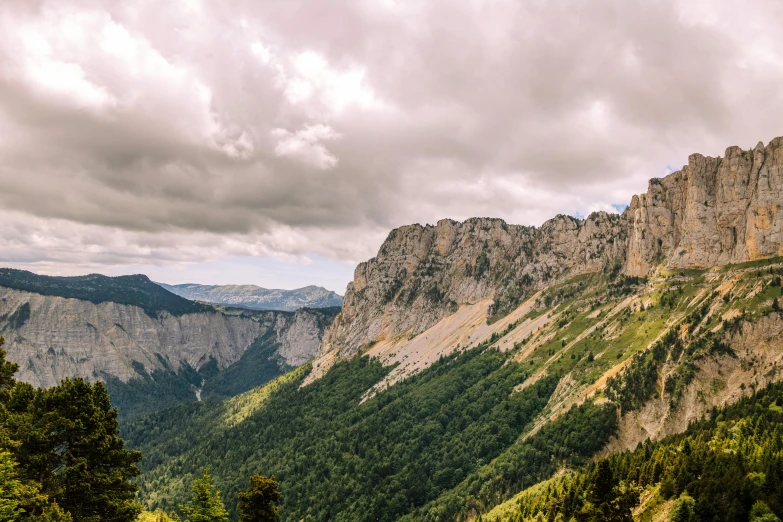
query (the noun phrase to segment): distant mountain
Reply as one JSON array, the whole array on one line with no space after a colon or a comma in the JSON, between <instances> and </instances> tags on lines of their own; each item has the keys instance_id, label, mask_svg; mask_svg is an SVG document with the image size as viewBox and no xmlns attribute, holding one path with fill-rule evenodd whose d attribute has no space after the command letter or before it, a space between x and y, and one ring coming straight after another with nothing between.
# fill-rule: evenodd
<instances>
[{"instance_id":1,"label":"distant mountain","mask_svg":"<svg viewBox=\"0 0 783 522\"><path fill-rule=\"evenodd\" d=\"M293 311L304 307L311 308L319 308L338 307L342 305L342 296L325 288L312 285L292 290L268 289L253 285L210 285L188 284L170 285L157 283L163 288L177 295L191 300L252 309L267 310Z\"/></svg>"},{"instance_id":2,"label":"distant mountain","mask_svg":"<svg viewBox=\"0 0 783 522\"><path fill-rule=\"evenodd\" d=\"M187 400L223 398L246 391L319 356L323 331L331 322L340 308L304 309L297 312L226 309L186 299L170 292L143 275L112 277L96 274L74 277L51 277L20 270L0 268L0 335L4 338L8 359L20 365L16 379L36 386L51 387L65 378L79 377L106 382L113 404L119 408L121 418L168 407Z\"/></svg>"},{"instance_id":3,"label":"distant mountain","mask_svg":"<svg viewBox=\"0 0 783 522\"><path fill-rule=\"evenodd\" d=\"M39 275L28 271L6 268L0 268L0 286L7 288L44 295L84 300L97 304L107 302L136 306L144 310L149 316L154 317L165 311L176 317L185 314L212 311L210 307L187 300L166 290L155 284L146 276L141 274L115 277L110 277L98 274L91 274L83 276L63 277Z\"/></svg>"}]
</instances>

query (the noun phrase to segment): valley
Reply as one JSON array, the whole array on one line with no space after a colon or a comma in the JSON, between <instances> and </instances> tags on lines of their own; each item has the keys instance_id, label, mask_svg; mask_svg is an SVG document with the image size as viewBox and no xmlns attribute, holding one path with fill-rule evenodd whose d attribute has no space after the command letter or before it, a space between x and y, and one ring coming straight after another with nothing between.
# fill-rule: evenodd
<instances>
[{"instance_id":1,"label":"valley","mask_svg":"<svg viewBox=\"0 0 783 522\"><path fill-rule=\"evenodd\" d=\"M170 293L142 276L114 278L87 276L80 278L53 278L25 272L5 270L0 273L0 334L4 335L9 359L21 365L17 379L42 387L51 387L65 378L80 377L105 381L122 416L130 416L171 406L197 397L222 398L246 391L310 360L319 354L322 333L339 309L303 309L293 312L263 311L227 308L193 302Z\"/></svg>"}]
</instances>

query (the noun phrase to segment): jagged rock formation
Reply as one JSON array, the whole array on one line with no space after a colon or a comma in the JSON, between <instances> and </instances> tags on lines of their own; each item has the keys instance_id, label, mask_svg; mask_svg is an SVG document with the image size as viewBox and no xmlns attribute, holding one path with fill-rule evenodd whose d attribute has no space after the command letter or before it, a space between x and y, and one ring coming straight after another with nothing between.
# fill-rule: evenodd
<instances>
[{"instance_id":1,"label":"jagged rock formation","mask_svg":"<svg viewBox=\"0 0 783 522\"><path fill-rule=\"evenodd\" d=\"M585 220L560 215L539 228L510 225L499 219L474 218L461 223L444 219L435 226L412 225L392 231L376 258L357 266L354 281L348 286L341 314L325 338L326 348L340 346L343 354L355 353L365 343L403 333L419 334L462 305L491 297L495 299L494 313L508 312L532 292L564 275L599 270L624 258L624 233L620 216L596 212Z\"/></svg>"},{"instance_id":2,"label":"jagged rock formation","mask_svg":"<svg viewBox=\"0 0 783 522\"><path fill-rule=\"evenodd\" d=\"M627 260L624 269L630 275L647 275L662 261L670 268L701 268L783 255L783 220L780 215L783 204L783 138L776 138L765 148L761 142L752 150L744 151L737 147L727 149L724 158L711 158L695 154L690 156L688 165L663 179L651 179L647 194L634 197L624 216L630 229Z\"/></svg>"},{"instance_id":3,"label":"jagged rock formation","mask_svg":"<svg viewBox=\"0 0 783 522\"><path fill-rule=\"evenodd\" d=\"M304 307L315 308L340 307L342 302L341 296L322 287L312 285L294 290L268 289L252 285L210 285L188 284L170 285L159 283L161 287L177 295L191 300L252 309L294 311Z\"/></svg>"},{"instance_id":4,"label":"jagged rock formation","mask_svg":"<svg viewBox=\"0 0 783 522\"><path fill-rule=\"evenodd\" d=\"M52 386L64 378L79 376L94 380L113 376L125 382L158 369L177 371L184 363L197 370L213 359L220 370L236 362L255 339L273 329L280 344L278 355L291 367L311 360L320 349L322 332L325 326L322 314L303 310L296 313L278 312L258 312L250 314L226 314L215 311L185 314L177 316L164 312L152 318L139 307L108 302L100 303L40 294L0 287L0 335L4 335L9 359L20 364L18 379L39 386Z\"/></svg>"},{"instance_id":5,"label":"jagged rock formation","mask_svg":"<svg viewBox=\"0 0 783 522\"><path fill-rule=\"evenodd\" d=\"M497 219L476 218L460 223L444 219L435 226L407 225L391 232L376 257L358 266L353 281L347 288L342 311L325 335L325 351L338 349L341 355L351 355L372 342L419 334L462 306L487 298L494 298L493 314L508 313L525 298L565 276L601 270L635 276L651 275L659 266L676 269L699 268L783 255L783 138L776 138L766 147L760 144L750 152L731 146L723 159L692 155L687 166L665 178L651 180L648 193L633 198L630 207L621 215L596 213L583 220L560 215L538 228L512 225Z\"/></svg>"}]
</instances>

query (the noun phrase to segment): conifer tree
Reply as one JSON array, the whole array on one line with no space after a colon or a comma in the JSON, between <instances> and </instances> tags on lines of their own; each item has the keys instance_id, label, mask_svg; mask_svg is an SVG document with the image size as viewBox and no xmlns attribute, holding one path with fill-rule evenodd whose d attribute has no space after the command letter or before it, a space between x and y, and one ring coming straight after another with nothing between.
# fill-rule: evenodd
<instances>
[{"instance_id":1,"label":"conifer tree","mask_svg":"<svg viewBox=\"0 0 783 522\"><path fill-rule=\"evenodd\" d=\"M136 464L141 458L140 452L126 450L122 439L118 437L117 411L111 404L103 383L91 384L81 379L66 379L60 385L47 389L37 389L26 383L15 382L13 375L19 366L6 361L4 351L0 349L0 448L8 451L17 466L14 473L22 485L20 504L29 517L42 521L78 520L82 522L102 521L133 522L141 509L135 499L137 486L128 480L139 474Z\"/></svg>"},{"instance_id":2,"label":"conifer tree","mask_svg":"<svg viewBox=\"0 0 783 522\"><path fill-rule=\"evenodd\" d=\"M225 522L228 518L228 513L223 503L220 498L220 492L215 489L213 481L208 469L204 468L202 477L193 481L191 488L192 496L188 505L181 505L180 508L187 518L187 522Z\"/></svg>"},{"instance_id":3,"label":"conifer tree","mask_svg":"<svg viewBox=\"0 0 783 522\"><path fill-rule=\"evenodd\" d=\"M0 520L7 521L15 521L21 513L20 501L22 485L18 479L15 472L15 463L10 453L6 451L0 451Z\"/></svg>"},{"instance_id":4,"label":"conifer tree","mask_svg":"<svg viewBox=\"0 0 783 522\"><path fill-rule=\"evenodd\" d=\"M688 492L683 492L677 500L671 510L669 516L669 522L690 522L693 517L693 511L695 504L695 500L686 493Z\"/></svg>"},{"instance_id":5,"label":"conifer tree","mask_svg":"<svg viewBox=\"0 0 783 522\"><path fill-rule=\"evenodd\" d=\"M77 520L87 522L96 521L133 522L141 510L135 498L138 487L129 480L139 474L136 464L141 458L141 452L126 450L122 439L118 436L117 411L111 404L106 389L102 383L91 384L80 378L63 380L60 385L47 389L35 389L21 382L15 386L8 401L9 413L7 424L11 438L19 441L13 453L20 465L20 471L26 478L40 482L44 494L57 499L60 506Z\"/></svg>"},{"instance_id":6,"label":"conifer tree","mask_svg":"<svg viewBox=\"0 0 783 522\"><path fill-rule=\"evenodd\" d=\"M273 476L269 477L256 474L251 477L248 489L238 494L238 505L240 513L240 519L244 522L273 522L277 520L279 509L277 505L281 497L278 483Z\"/></svg>"}]
</instances>

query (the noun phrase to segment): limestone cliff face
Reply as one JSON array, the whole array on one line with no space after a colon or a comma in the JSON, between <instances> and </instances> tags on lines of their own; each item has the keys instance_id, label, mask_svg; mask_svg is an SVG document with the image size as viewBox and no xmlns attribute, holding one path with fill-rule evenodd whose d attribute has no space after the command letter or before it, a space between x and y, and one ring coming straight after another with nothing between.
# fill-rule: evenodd
<instances>
[{"instance_id":1,"label":"limestone cliff face","mask_svg":"<svg viewBox=\"0 0 783 522\"><path fill-rule=\"evenodd\" d=\"M283 358L287 365L297 367L314 359L321 353L322 337L327 324L331 322L331 315L325 315L314 310L301 309L292 314L277 314L275 321L276 340L280 346L277 351L278 355Z\"/></svg>"},{"instance_id":2,"label":"limestone cliff face","mask_svg":"<svg viewBox=\"0 0 783 522\"><path fill-rule=\"evenodd\" d=\"M324 325L322 316L306 310L297 313L261 312L251 315L231 315L218 312L196 313L173 316L165 312L157 318L150 318L141 308L109 302L98 304L82 300L48 296L0 287L0 334L5 337L8 358L21 366L17 378L38 386L52 386L64 378L78 376L93 380L110 375L126 381L139 376L139 372L167 368L175 371L185 363L197 369L214 358L220 370L237 361L255 339L272 328L281 343L279 354L291 365L298 365L311 359L318 352Z\"/></svg>"},{"instance_id":3,"label":"limestone cliff face","mask_svg":"<svg viewBox=\"0 0 783 522\"><path fill-rule=\"evenodd\" d=\"M699 268L758 259L783 254L783 138L777 138L765 147L760 143L752 152L730 147L723 159L692 155L687 166L663 179L651 179L648 192L634 198L622 216L596 212L584 221L561 215L543 224L540 228L511 225L497 219L475 218L461 223L444 219L435 226L408 225L392 231L376 257L358 266L345 294L342 312L325 335L325 350L339 348L342 355L354 354L363 346L375 341L420 333L463 305L487 298L495 299L494 312L507 312L527 296L565 276L598 271L622 271L628 275L648 276L662 265L674 269Z\"/></svg>"},{"instance_id":4,"label":"limestone cliff face","mask_svg":"<svg viewBox=\"0 0 783 522\"><path fill-rule=\"evenodd\" d=\"M694 154L683 169L664 178L651 180L647 193L634 197L624 216L629 226L628 255L624 269L630 275L647 275L661 262L671 268L701 268L783 255L783 138L776 138L766 147L760 142L754 150L744 151L737 147L727 149L724 158L712 158Z\"/></svg>"},{"instance_id":5,"label":"limestone cliff face","mask_svg":"<svg viewBox=\"0 0 783 522\"><path fill-rule=\"evenodd\" d=\"M393 230L375 258L358 266L344 298L342 312L325 336L325 350L338 347L344 355L354 353L367 343L400 335L415 335L425 330L462 305L490 297L495 299L496 311L504 311L517 304L533 292L563 275L594 271L624 258L625 234L621 216L595 213L585 221L560 215L538 228L510 225L499 219L475 218L461 223L449 220L439 221L436 226L412 225Z\"/></svg>"}]
</instances>

